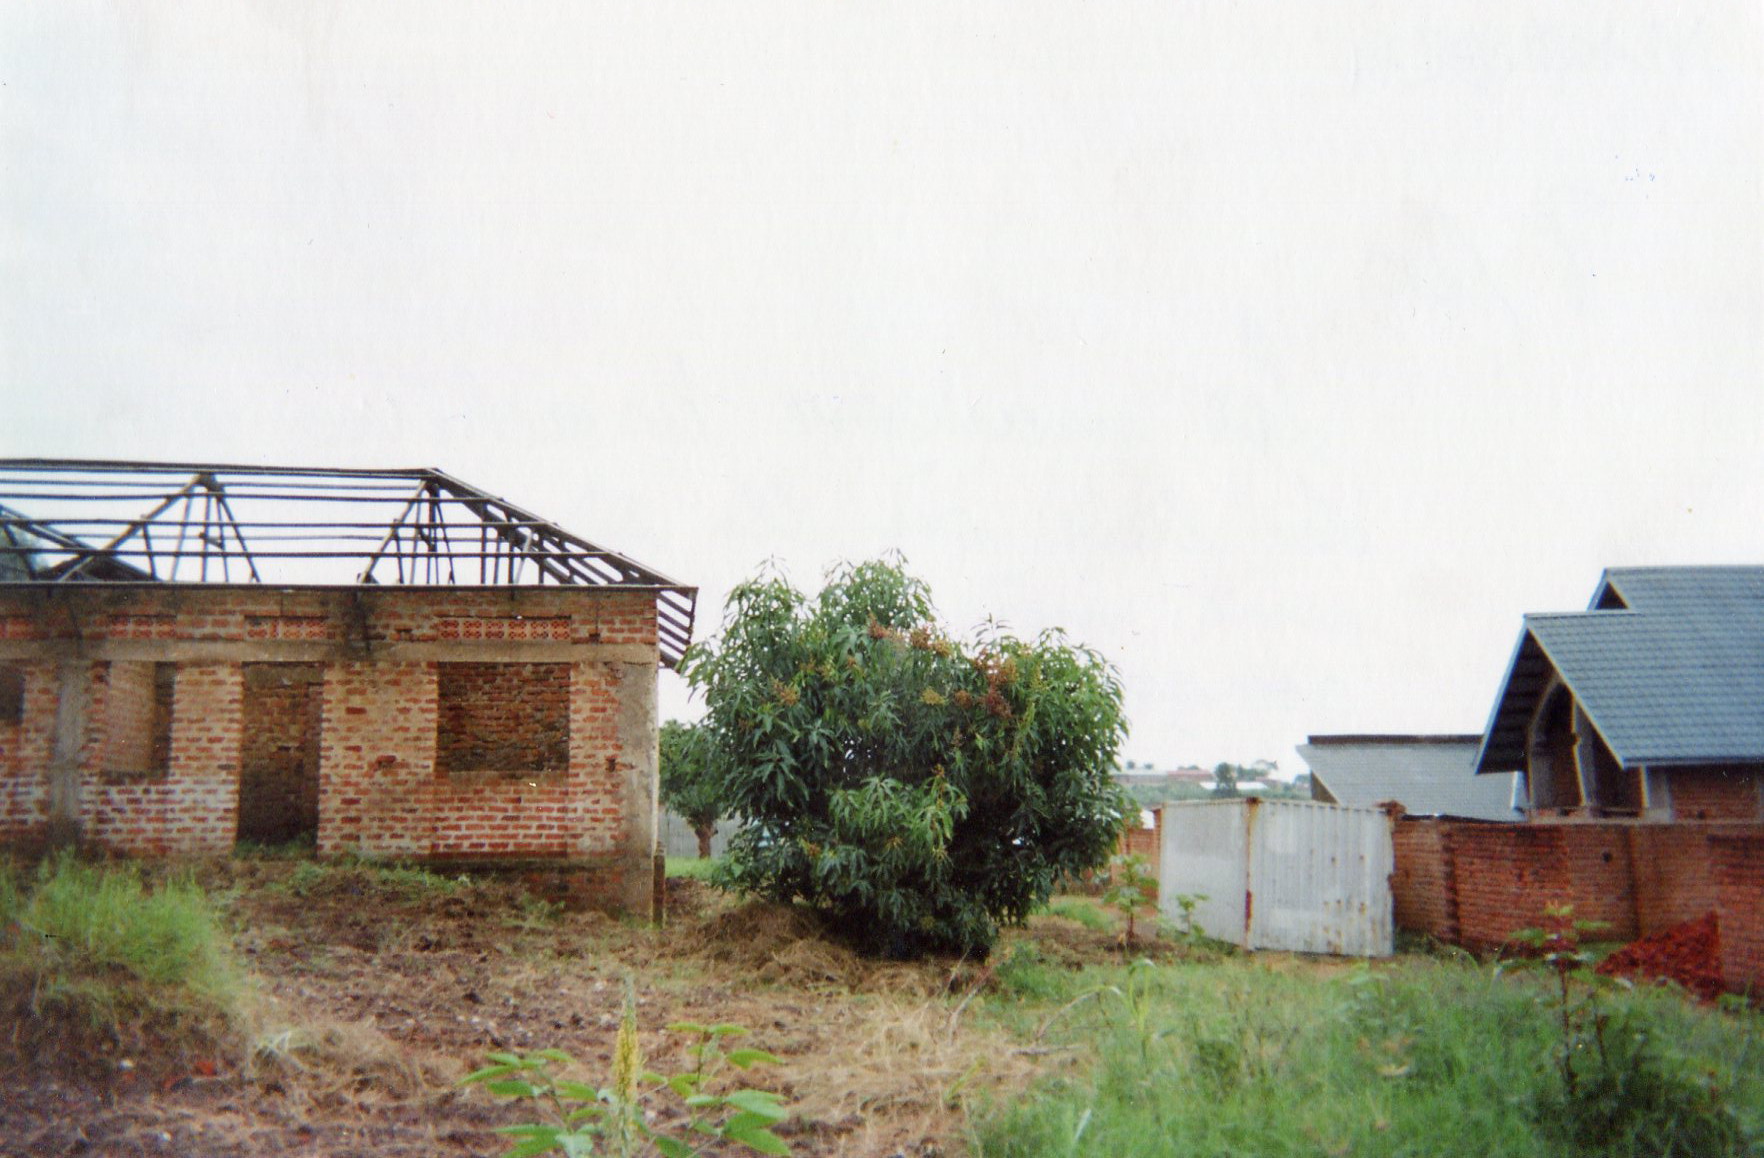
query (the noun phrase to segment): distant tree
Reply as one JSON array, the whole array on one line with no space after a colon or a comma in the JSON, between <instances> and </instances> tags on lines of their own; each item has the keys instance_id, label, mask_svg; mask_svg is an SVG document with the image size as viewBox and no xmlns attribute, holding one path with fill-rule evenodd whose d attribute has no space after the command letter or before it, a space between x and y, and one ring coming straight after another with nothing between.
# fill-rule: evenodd
<instances>
[{"instance_id":1,"label":"distant tree","mask_svg":"<svg viewBox=\"0 0 1764 1158\"><path fill-rule=\"evenodd\" d=\"M813 601L776 577L744 583L731 593L722 633L691 651L684 670L708 708L704 724L730 807L748 822L731 841L724 878L741 889L782 900L805 899L874 951L902 955L940 949L988 952L1001 922L1019 922L1046 900L1059 880L1106 863L1131 804L1110 776L1125 729L1118 676L1100 656L1049 632L1027 642L989 628L969 647L951 640L935 622L928 587L894 562L872 561L839 569Z\"/></svg>"},{"instance_id":2,"label":"distant tree","mask_svg":"<svg viewBox=\"0 0 1764 1158\"><path fill-rule=\"evenodd\" d=\"M1214 769L1215 786L1212 792L1213 797L1225 798L1238 797L1240 793L1238 786L1241 770L1236 766L1222 761Z\"/></svg>"},{"instance_id":3,"label":"distant tree","mask_svg":"<svg viewBox=\"0 0 1764 1158\"><path fill-rule=\"evenodd\" d=\"M692 827L697 839L700 858L709 858L717 821L728 813L723 805L721 783L711 763L705 734L699 725L670 721L663 724L660 734L660 793L664 805L685 819Z\"/></svg>"}]
</instances>

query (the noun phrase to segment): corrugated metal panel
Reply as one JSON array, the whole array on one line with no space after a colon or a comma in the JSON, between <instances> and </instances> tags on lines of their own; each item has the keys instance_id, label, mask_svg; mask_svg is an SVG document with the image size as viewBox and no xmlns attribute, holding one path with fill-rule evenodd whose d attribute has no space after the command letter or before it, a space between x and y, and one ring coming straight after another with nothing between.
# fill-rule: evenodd
<instances>
[{"instance_id":1,"label":"corrugated metal panel","mask_svg":"<svg viewBox=\"0 0 1764 1158\"><path fill-rule=\"evenodd\" d=\"M1245 925L1244 901L1247 878L1247 846L1242 801L1208 801L1166 804L1159 872L1160 909L1167 919L1180 922L1183 913L1174 898L1177 894L1202 895L1192 915L1194 925L1206 935L1243 946Z\"/></svg>"},{"instance_id":2,"label":"corrugated metal panel","mask_svg":"<svg viewBox=\"0 0 1764 1158\"><path fill-rule=\"evenodd\" d=\"M1388 956L1394 949L1394 926L1389 881L1393 860L1389 819L1377 811L1303 802L1239 800L1166 805L1164 812L1164 839L1160 876L1160 904L1167 919L1180 920L1177 894L1205 894L1193 917L1204 933L1246 948L1362 956Z\"/></svg>"},{"instance_id":3,"label":"corrugated metal panel","mask_svg":"<svg viewBox=\"0 0 1764 1158\"><path fill-rule=\"evenodd\" d=\"M1249 829L1251 899L1248 947L1353 956L1389 956L1393 950L1394 927L1389 879L1394 864L1388 817L1379 811L1287 802L1266 802L1246 810Z\"/></svg>"}]
</instances>

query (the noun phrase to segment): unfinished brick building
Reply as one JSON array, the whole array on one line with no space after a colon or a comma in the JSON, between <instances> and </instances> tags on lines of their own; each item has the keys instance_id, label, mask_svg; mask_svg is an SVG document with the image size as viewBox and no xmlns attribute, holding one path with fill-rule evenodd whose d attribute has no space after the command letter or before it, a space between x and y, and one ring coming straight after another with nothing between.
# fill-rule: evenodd
<instances>
[{"instance_id":1,"label":"unfinished brick building","mask_svg":"<svg viewBox=\"0 0 1764 1158\"><path fill-rule=\"evenodd\" d=\"M436 470L327 470L176 464L0 460L0 838L14 843L73 838L132 853L223 853L240 841L310 840L319 854L565 866L595 902L647 915L652 907L657 792L656 667L678 662L691 634L696 591Z\"/></svg>"}]
</instances>

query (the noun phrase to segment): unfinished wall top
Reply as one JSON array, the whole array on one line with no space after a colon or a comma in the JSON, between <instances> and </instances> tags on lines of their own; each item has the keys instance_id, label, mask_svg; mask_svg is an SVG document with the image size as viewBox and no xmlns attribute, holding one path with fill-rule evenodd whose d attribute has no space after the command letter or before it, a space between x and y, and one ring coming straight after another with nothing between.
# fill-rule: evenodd
<instances>
[{"instance_id":1,"label":"unfinished wall top","mask_svg":"<svg viewBox=\"0 0 1764 1158\"><path fill-rule=\"evenodd\" d=\"M252 585L291 587L384 586L504 587L597 586L654 591L657 640L663 664L676 665L691 639L697 590L433 468L351 470L214 464L0 458L0 584L46 586L78 583Z\"/></svg>"}]
</instances>

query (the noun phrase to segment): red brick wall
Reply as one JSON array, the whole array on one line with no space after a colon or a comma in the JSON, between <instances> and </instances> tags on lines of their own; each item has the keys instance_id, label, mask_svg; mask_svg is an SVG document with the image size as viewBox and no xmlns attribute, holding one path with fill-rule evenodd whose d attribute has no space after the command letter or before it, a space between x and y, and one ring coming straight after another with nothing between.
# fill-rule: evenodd
<instances>
[{"instance_id":1,"label":"red brick wall","mask_svg":"<svg viewBox=\"0 0 1764 1158\"><path fill-rule=\"evenodd\" d=\"M281 843L317 833L319 742L322 724L323 667L317 664L253 663L244 665L243 736L239 797L239 838L266 843Z\"/></svg>"},{"instance_id":2,"label":"red brick wall","mask_svg":"<svg viewBox=\"0 0 1764 1158\"><path fill-rule=\"evenodd\" d=\"M97 843L123 851L142 853L194 853L231 849L235 832L241 726L242 680L238 664L189 662L178 665L171 719L169 766L164 776L87 776L81 793L81 817L86 835ZM94 696L94 717L99 714Z\"/></svg>"},{"instance_id":3,"label":"red brick wall","mask_svg":"<svg viewBox=\"0 0 1764 1158\"><path fill-rule=\"evenodd\" d=\"M57 664L46 661L14 663L24 678L24 709L22 719L14 723L0 722L0 839L18 839L40 829L48 821L47 772L53 753L54 720L58 693Z\"/></svg>"},{"instance_id":4,"label":"red brick wall","mask_svg":"<svg viewBox=\"0 0 1764 1158\"><path fill-rule=\"evenodd\" d=\"M1637 924L1641 936L1651 935L1677 924L1698 918L1719 908L1713 852L1709 843L1713 833L1719 830L1703 825L1672 824L1628 826L1634 871Z\"/></svg>"},{"instance_id":5,"label":"red brick wall","mask_svg":"<svg viewBox=\"0 0 1764 1158\"><path fill-rule=\"evenodd\" d=\"M1758 770L1754 768L1722 767L1686 767L1667 770L1673 819L1689 821L1755 821L1760 819L1761 801Z\"/></svg>"},{"instance_id":6,"label":"red brick wall","mask_svg":"<svg viewBox=\"0 0 1764 1158\"><path fill-rule=\"evenodd\" d=\"M569 730L570 666L562 663L537 664L446 662L439 664L437 681L439 703L436 766L438 773L487 773L507 779L565 773L569 760Z\"/></svg>"},{"instance_id":7,"label":"red brick wall","mask_svg":"<svg viewBox=\"0 0 1764 1158\"><path fill-rule=\"evenodd\" d=\"M1548 904L1570 904L1577 919L1605 921L1608 927L1599 937L1625 940L1648 935L1715 911L1720 922L1729 984L1757 984L1764 971L1764 832L1755 827L1613 823L1515 824L1399 819L1394 836L1396 866L1392 881L1398 929L1432 934L1479 949L1497 948L1517 930L1539 925Z\"/></svg>"},{"instance_id":8,"label":"red brick wall","mask_svg":"<svg viewBox=\"0 0 1764 1158\"><path fill-rule=\"evenodd\" d=\"M176 674L175 665L135 661L98 664L98 685L94 691L92 722L100 772L163 777L169 769L171 723Z\"/></svg>"},{"instance_id":9,"label":"red brick wall","mask_svg":"<svg viewBox=\"0 0 1764 1158\"><path fill-rule=\"evenodd\" d=\"M1764 994L1764 835L1718 836L1711 839L1717 892L1724 979L1731 989L1756 995Z\"/></svg>"},{"instance_id":10,"label":"red brick wall","mask_svg":"<svg viewBox=\"0 0 1764 1158\"><path fill-rule=\"evenodd\" d=\"M130 851L224 851L238 833L240 772L247 756L258 766L290 741L293 715L255 698L247 724L244 668L304 663L322 672L317 773L319 851L440 859L560 857L596 861L593 879L633 906L648 880L624 879L648 860L654 825L654 680L656 625L653 593L575 588L364 590L172 587L123 589L94 584L65 592L0 592L0 661L26 668L26 719L0 730L0 837L26 840L46 827L60 677L41 640L61 649L76 639L88 661L87 727L80 752L80 815L87 837ZM123 704L133 683L104 675L150 673L160 661L176 667L165 774L103 776L115 738L141 733ZM439 671L445 663L482 677L460 694L494 705L481 718L499 721L504 740L524 742L465 760L479 766L463 773L437 767ZM504 664L542 673L543 679L510 681ZM533 721L549 716L557 724L548 738L534 739ZM537 707L510 688L539 689Z\"/></svg>"},{"instance_id":11,"label":"red brick wall","mask_svg":"<svg viewBox=\"0 0 1764 1158\"><path fill-rule=\"evenodd\" d=\"M1457 901L1452 879L1452 863L1447 845L1451 833L1448 824L1432 818L1400 817L1393 826L1394 869L1391 880L1395 924L1398 929L1426 934L1451 943L1458 941Z\"/></svg>"},{"instance_id":12,"label":"red brick wall","mask_svg":"<svg viewBox=\"0 0 1764 1158\"><path fill-rule=\"evenodd\" d=\"M393 663L332 663L326 671L320 774L320 822L317 847L322 855L353 851L374 855L417 857L430 851L432 823L427 807L433 789L436 721L435 663L427 662Z\"/></svg>"},{"instance_id":13,"label":"red brick wall","mask_svg":"<svg viewBox=\"0 0 1764 1158\"><path fill-rule=\"evenodd\" d=\"M1152 809L1153 823L1151 827L1140 827L1134 818L1129 818L1134 826L1124 829L1117 845L1117 855L1138 855L1145 859L1147 872L1155 880L1160 878L1163 814L1161 809Z\"/></svg>"},{"instance_id":14,"label":"red brick wall","mask_svg":"<svg viewBox=\"0 0 1764 1158\"><path fill-rule=\"evenodd\" d=\"M1548 905L1572 905L1577 919L1607 921L1611 937L1627 939L1634 935L1634 906L1627 847L1621 838L1592 826L1490 825L1456 826L1450 836L1461 943L1487 948L1507 942L1517 930L1541 925Z\"/></svg>"}]
</instances>

